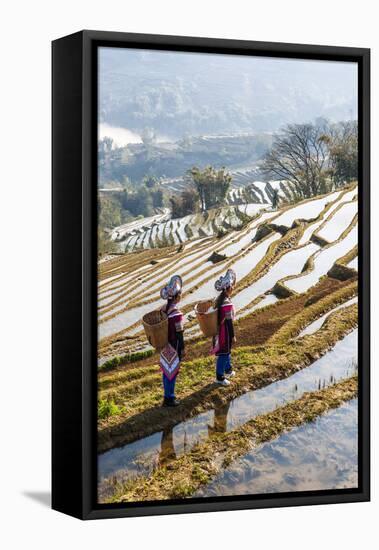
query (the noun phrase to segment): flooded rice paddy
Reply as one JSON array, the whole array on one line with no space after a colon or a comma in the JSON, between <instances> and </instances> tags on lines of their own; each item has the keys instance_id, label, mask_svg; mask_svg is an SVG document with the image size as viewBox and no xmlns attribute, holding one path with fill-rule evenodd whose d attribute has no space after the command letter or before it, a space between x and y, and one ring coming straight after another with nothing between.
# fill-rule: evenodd
<instances>
[{"instance_id":1,"label":"flooded rice paddy","mask_svg":"<svg viewBox=\"0 0 379 550\"><path fill-rule=\"evenodd\" d=\"M327 241L330 242L336 241L347 227L350 225L354 218L357 213L358 207L357 201L354 201L344 204L332 215L328 218L324 225L317 234Z\"/></svg>"},{"instance_id":2,"label":"flooded rice paddy","mask_svg":"<svg viewBox=\"0 0 379 550\"><path fill-rule=\"evenodd\" d=\"M342 257L357 245L358 231L357 223L349 232L342 240L321 250L314 258L314 266L312 270L305 274L293 279L286 281L286 286L298 293L305 292L312 286L317 283L320 277L326 274L336 260L337 259Z\"/></svg>"},{"instance_id":3,"label":"flooded rice paddy","mask_svg":"<svg viewBox=\"0 0 379 550\"><path fill-rule=\"evenodd\" d=\"M310 220L318 217L328 203L333 202L340 194L341 193L337 192L327 195L319 199L309 201L309 202L300 204L287 210L272 222L278 225L283 225L289 227L291 227L293 223L296 219L308 219Z\"/></svg>"},{"instance_id":4,"label":"flooded rice paddy","mask_svg":"<svg viewBox=\"0 0 379 550\"><path fill-rule=\"evenodd\" d=\"M327 318L333 313L345 307L358 303L358 297L355 297L337 306L320 317L314 321L306 327L299 333L298 337L304 336L308 334L312 334L318 330L322 325Z\"/></svg>"},{"instance_id":5,"label":"flooded rice paddy","mask_svg":"<svg viewBox=\"0 0 379 550\"><path fill-rule=\"evenodd\" d=\"M233 298L238 320L279 300L273 293L275 284L282 281L296 293L309 292L309 298L341 286L352 286L342 294L336 294L332 309L315 320L302 330L291 344L293 351L298 346L304 349L317 339L307 337L319 330L330 315L357 302L357 296L339 305L340 296L351 297L354 293L356 274L348 270L335 270L324 280L331 267L357 244L357 225L351 227L356 211L356 188L346 193L340 191L279 211L273 211L270 205L262 204L249 210L250 216L263 207L267 209L238 231L230 231L244 219L237 211L246 211L248 205L235 206L229 213L216 211L206 218L202 215L173 220L162 219L148 228L136 228L136 234L130 234L124 242L129 247L149 248L157 240L170 237L170 245L187 240L189 221L196 221L197 227L192 234L192 240L179 248L171 246L164 252L137 252L128 264L117 259L100 272L104 278L99 284L99 337L119 335L103 345L99 362L113 353L133 352L142 348L141 318L144 313L160 306L159 292L162 282L175 273L181 274L186 288L181 304L192 323L194 303L214 297L214 280L229 266L235 270L240 287ZM267 372L260 383L268 384L253 391L247 386L224 395L244 393L226 403L224 397L216 407L218 394L198 409L204 411L188 419L189 411L177 416L186 419L169 428L144 437L152 428L132 431L140 438L125 445L109 450L98 456L99 499L103 501L115 495L118 484L136 479L141 482L158 468L167 465L218 434L228 433L222 440L227 444L237 435L230 433L262 415L270 413L303 397L306 392L314 392L350 378L357 373L357 330L352 330L320 358L308 366L281 380L274 381L285 369L276 371L271 379ZM312 490L355 486L357 482L357 402L352 400L308 424L304 424L280 435L276 439L252 448L228 465L192 496L210 496ZM117 386L118 371L109 375L110 389L104 392L122 406L134 382ZM253 281L254 268L267 253L271 244L282 239L285 252L278 260L271 254L259 280ZM284 228L290 228L296 219L309 222L300 226L301 239L295 248L288 247ZM279 225L278 231L252 244L259 225L265 222ZM288 309L279 307L289 318L301 306L303 298L296 295L289 298ZM135 388L150 382L152 367L146 377L137 364ZM126 431L130 418L123 409L114 419ZM351 330L354 325L355 309L341 313ZM198 325L192 325L186 332L186 340L201 336ZM221 465L224 451L213 438L210 449L219 448L216 460ZM320 345L319 352L326 351L331 335L329 324L324 331L329 335ZM215 250L226 257L215 264L208 259ZM355 257L346 266L357 270L359 260ZM313 236L319 235L332 244L324 246ZM329 279L339 278L339 271L349 279L337 282ZM229 233L216 239L215 231L222 235L226 224ZM159 378L154 375L151 383L152 393ZM209 380L213 374L213 365L205 367L212 371L204 376ZM269 199L271 186L265 186L264 191ZM264 192L258 188L257 194L264 199ZM245 320L254 326L256 318ZM159 428L168 423L165 417Z\"/></svg>"},{"instance_id":6,"label":"flooded rice paddy","mask_svg":"<svg viewBox=\"0 0 379 550\"><path fill-rule=\"evenodd\" d=\"M301 248L290 251L280 258L265 275L245 289L235 294L232 300L237 311L260 295L266 292L272 288L278 280L291 275L299 274L304 266L307 259L311 256L320 248L315 243L310 243Z\"/></svg>"},{"instance_id":7,"label":"flooded rice paddy","mask_svg":"<svg viewBox=\"0 0 379 550\"><path fill-rule=\"evenodd\" d=\"M358 486L358 465L357 398L331 411L311 422L300 426L253 450L227 468L210 483L196 492L192 497L207 497L252 494L257 494L353 488Z\"/></svg>"},{"instance_id":8,"label":"flooded rice paddy","mask_svg":"<svg viewBox=\"0 0 379 550\"><path fill-rule=\"evenodd\" d=\"M98 470L99 494L103 497L110 494L115 480L122 482L140 475L147 475L165 461L174 459L192 448L197 443L205 440L218 432L228 432L244 424L256 416L270 412L276 408L301 397L305 392L317 390L331 385L354 374L357 367L357 330L353 330L333 347L329 352L309 366L289 377L254 391L249 391L233 400L227 404L205 412L178 424L172 429L161 431L121 447L110 450L98 456Z\"/></svg>"},{"instance_id":9,"label":"flooded rice paddy","mask_svg":"<svg viewBox=\"0 0 379 550\"><path fill-rule=\"evenodd\" d=\"M100 339L131 326L146 313L158 307L163 303L159 297L158 299L150 303L131 308L100 324L99 327L99 337ZM242 279L265 255L269 246L275 241L279 239L280 235L275 233L260 243L255 246L244 256L236 260L232 266L236 272L238 280ZM184 297L181 303L182 306L202 300L207 299L214 294L214 279L212 275L217 274L222 268L218 263L207 271L206 276L211 278L193 292ZM186 289L189 290L199 284L204 279L204 275L201 275L194 279ZM126 305L122 304L118 309L122 309Z\"/></svg>"}]
</instances>

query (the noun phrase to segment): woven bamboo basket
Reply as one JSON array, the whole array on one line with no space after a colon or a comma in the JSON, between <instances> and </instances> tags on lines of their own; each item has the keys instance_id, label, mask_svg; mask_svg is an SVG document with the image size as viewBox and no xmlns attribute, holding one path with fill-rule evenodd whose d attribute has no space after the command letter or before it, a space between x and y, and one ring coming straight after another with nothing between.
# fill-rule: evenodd
<instances>
[{"instance_id":1,"label":"woven bamboo basket","mask_svg":"<svg viewBox=\"0 0 379 550\"><path fill-rule=\"evenodd\" d=\"M162 349L168 342L168 319L167 314L160 310L155 310L148 313L143 316L142 321L146 336L149 343L158 351Z\"/></svg>"},{"instance_id":2,"label":"woven bamboo basket","mask_svg":"<svg viewBox=\"0 0 379 550\"><path fill-rule=\"evenodd\" d=\"M216 335L218 331L218 314L217 310L213 309L214 304L214 300L206 300L198 303L195 307L195 311L202 333L207 337L212 337ZM213 310L209 311L211 307Z\"/></svg>"}]
</instances>

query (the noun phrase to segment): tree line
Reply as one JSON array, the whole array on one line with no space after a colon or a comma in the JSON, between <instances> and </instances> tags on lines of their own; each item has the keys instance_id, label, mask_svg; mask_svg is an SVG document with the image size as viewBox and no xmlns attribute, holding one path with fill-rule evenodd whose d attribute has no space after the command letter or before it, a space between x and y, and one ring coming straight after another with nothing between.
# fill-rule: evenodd
<instances>
[{"instance_id":1,"label":"tree line","mask_svg":"<svg viewBox=\"0 0 379 550\"><path fill-rule=\"evenodd\" d=\"M157 179L152 176L147 175L140 184L133 184L125 177L122 183L123 188L121 191L100 195L98 203L98 224L104 228L110 229L139 217L148 217L155 213L157 208L161 208L167 204L167 200L164 192L162 188L158 183Z\"/></svg>"},{"instance_id":2,"label":"tree line","mask_svg":"<svg viewBox=\"0 0 379 550\"><path fill-rule=\"evenodd\" d=\"M358 179L358 126L356 121L333 123L319 118L315 123L299 124L290 124L274 137L272 147L264 156L261 169L267 180L283 180L290 183L293 202L324 194ZM216 169L211 166L201 169L195 166L186 172L187 189L180 194L170 198L171 209L174 217L181 217L194 212L224 205L233 179L225 168ZM275 191L272 200L272 206L277 209L280 201L278 191Z\"/></svg>"}]
</instances>

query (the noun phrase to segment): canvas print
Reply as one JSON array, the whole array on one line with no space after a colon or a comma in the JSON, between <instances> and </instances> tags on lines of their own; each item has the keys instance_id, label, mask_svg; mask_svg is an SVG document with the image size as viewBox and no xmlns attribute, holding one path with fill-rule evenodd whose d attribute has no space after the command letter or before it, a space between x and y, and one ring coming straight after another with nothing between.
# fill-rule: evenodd
<instances>
[{"instance_id":1,"label":"canvas print","mask_svg":"<svg viewBox=\"0 0 379 550\"><path fill-rule=\"evenodd\" d=\"M182 501L251 495L288 494L358 488L358 72L357 63L260 56L180 52L114 47L98 47L98 337L97 500L99 504Z\"/></svg>"}]
</instances>

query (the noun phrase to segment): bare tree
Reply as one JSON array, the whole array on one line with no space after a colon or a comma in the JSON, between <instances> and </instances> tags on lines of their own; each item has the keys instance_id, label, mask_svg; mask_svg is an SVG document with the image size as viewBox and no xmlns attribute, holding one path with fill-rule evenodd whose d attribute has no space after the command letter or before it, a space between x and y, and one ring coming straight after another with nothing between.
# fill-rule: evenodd
<instances>
[{"instance_id":1,"label":"bare tree","mask_svg":"<svg viewBox=\"0 0 379 550\"><path fill-rule=\"evenodd\" d=\"M331 187L331 183L328 164L329 152L328 129L325 124L318 125L308 124L293 124L286 127L274 140L273 146L264 158L263 170L268 176L291 182L295 196L298 200L329 191Z\"/></svg>"}]
</instances>

